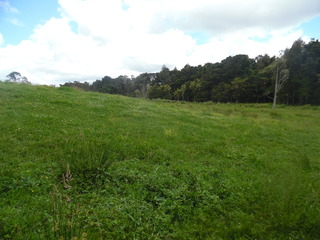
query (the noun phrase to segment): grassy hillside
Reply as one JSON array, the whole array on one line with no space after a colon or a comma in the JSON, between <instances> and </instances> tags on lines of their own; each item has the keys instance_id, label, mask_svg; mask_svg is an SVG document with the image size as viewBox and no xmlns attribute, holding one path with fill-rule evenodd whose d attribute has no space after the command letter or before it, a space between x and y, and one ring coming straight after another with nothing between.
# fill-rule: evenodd
<instances>
[{"instance_id":1,"label":"grassy hillside","mask_svg":"<svg viewBox=\"0 0 320 240\"><path fill-rule=\"evenodd\" d=\"M221 104L151 101L79 91L71 88L57 88L0 83L0 239L193 239L320 239L320 108L311 106L295 107L281 107L273 111L270 105Z\"/></svg>"}]
</instances>

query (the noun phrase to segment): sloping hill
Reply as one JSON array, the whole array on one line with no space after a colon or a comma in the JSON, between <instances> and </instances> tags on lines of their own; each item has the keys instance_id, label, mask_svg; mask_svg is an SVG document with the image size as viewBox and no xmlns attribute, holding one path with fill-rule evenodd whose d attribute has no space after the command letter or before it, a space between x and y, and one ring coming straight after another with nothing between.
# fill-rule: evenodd
<instances>
[{"instance_id":1,"label":"sloping hill","mask_svg":"<svg viewBox=\"0 0 320 240\"><path fill-rule=\"evenodd\" d=\"M281 108L272 110L270 105L245 105L152 101L79 91L71 88L57 88L5 83L0 84L0 239L317 239L320 235L320 108L311 106Z\"/></svg>"}]
</instances>

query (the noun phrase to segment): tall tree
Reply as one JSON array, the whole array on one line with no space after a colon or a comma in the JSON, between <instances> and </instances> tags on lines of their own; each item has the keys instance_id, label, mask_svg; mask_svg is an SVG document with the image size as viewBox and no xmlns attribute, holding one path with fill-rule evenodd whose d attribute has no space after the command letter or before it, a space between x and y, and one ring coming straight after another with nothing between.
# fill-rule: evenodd
<instances>
[{"instance_id":1,"label":"tall tree","mask_svg":"<svg viewBox=\"0 0 320 240\"><path fill-rule=\"evenodd\" d=\"M7 81L9 82L24 83L30 84L30 83L27 78L23 76L18 72L14 72L16 71L12 72L5 77L7 77Z\"/></svg>"},{"instance_id":2,"label":"tall tree","mask_svg":"<svg viewBox=\"0 0 320 240\"><path fill-rule=\"evenodd\" d=\"M286 65L290 72L290 76L284 90L286 93L287 100L287 104L296 104L301 103L301 99L302 99L305 92L301 91L305 81L306 81L305 77L305 73L303 65L306 61L305 43L301 38L295 41L290 49L285 50L284 55L286 61Z\"/></svg>"},{"instance_id":3,"label":"tall tree","mask_svg":"<svg viewBox=\"0 0 320 240\"><path fill-rule=\"evenodd\" d=\"M285 68L285 61L283 58L279 58L276 62L275 71L276 71L275 78L275 86L274 93L273 104L272 108L276 108L278 92L281 90L285 82L288 80L289 76L289 70Z\"/></svg>"},{"instance_id":4,"label":"tall tree","mask_svg":"<svg viewBox=\"0 0 320 240\"><path fill-rule=\"evenodd\" d=\"M155 83L158 84L169 84L171 82L170 75L170 71L168 67L165 66L167 65L163 65L160 72L158 74L157 72Z\"/></svg>"},{"instance_id":5,"label":"tall tree","mask_svg":"<svg viewBox=\"0 0 320 240\"><path fill-rule=\"evenodd\" d=\"M243 95L244 95L247 85L247 84L249 80L248 78L244 78L236 77L236 78L232 80L230 88L232 96L232 98L236 100L236 104L237 103L239 102L239 98Z\"/></svg>"}]
</instances>

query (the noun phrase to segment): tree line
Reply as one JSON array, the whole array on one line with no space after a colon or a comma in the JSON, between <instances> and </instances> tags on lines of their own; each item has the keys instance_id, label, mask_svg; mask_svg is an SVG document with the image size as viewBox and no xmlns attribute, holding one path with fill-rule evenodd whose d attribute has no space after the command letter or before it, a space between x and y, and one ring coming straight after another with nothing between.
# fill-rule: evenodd
<instances>
[{"instance_id":1,"label":"tree line","mask_svg":"<svg viewBox=\"0 0 320 240\"><path fill-rule=\"evenodd\" d=\"M175 68L171 70L164 65L158 73L143 73L136 77L121 76L114 78L107 76L95 81L91 84L78 82L69 82L60 86L75 87L88 91L92 91L113 94L119 94L134 97L140 97L153 99L157 98L174 100L199 102L212 101L216 102L253 103L271 103L275 98L279 103L291 105L310 104L320 105L320 41L313 39L306 44L302 39L297 39L290 48L284 50L279 57L264 55L260 55L253 59L244 54L228 57L220 62L195 66L185 65L180 71Z\"/></svg>"}]
</instances>

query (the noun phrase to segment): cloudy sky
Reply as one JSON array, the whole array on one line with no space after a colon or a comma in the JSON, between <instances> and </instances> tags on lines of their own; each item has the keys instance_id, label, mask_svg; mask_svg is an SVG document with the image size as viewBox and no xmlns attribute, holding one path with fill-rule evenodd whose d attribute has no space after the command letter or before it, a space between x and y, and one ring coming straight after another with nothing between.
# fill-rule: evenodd
<instances>
[{"instance_id":1,"label":"cloudy sky","mask_svg":"<svg viewBox=\"0 0 320 240\"><path fill-rule=\"evenodd\" d=\"M318 0L128 0L0 0L0 80L13 71L17 71L36 84L58 84L70 81L93 81L107 75L114 77L121 75L136 76L141 73L159 71L163 63L171 69L175 67L179 69L187 64L194 65L220 61L226 57L238 54L248 54L251 58L262 54L277 55L279 51L291 46L299 37L306 41L312 38L320 39L320 4Z\"/></svg>"}]
</instances>

